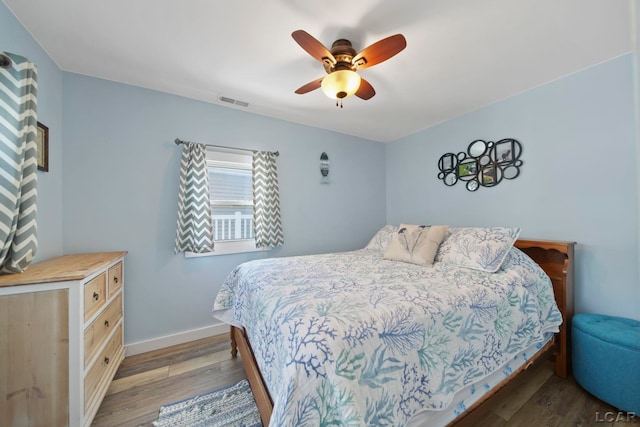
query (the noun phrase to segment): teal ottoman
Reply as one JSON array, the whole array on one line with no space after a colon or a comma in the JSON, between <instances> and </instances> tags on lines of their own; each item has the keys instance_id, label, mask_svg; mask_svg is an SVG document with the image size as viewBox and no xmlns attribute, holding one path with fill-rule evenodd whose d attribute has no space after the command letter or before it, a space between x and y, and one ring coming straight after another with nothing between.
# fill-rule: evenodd
<instances>
[{"instance_id":1,"label":"teal ottoman","mask_svg":"<svg viewBox=\"0 0 640 427\"><path fill-rule=\"evenodd\" d=\"M620 410L640 414L640 321L619 317L596 314L589 314L583 313L574 315L572 322L572 357L573 373L576 380L583 388L595 396Z\"/></svg>"}]
</instances>

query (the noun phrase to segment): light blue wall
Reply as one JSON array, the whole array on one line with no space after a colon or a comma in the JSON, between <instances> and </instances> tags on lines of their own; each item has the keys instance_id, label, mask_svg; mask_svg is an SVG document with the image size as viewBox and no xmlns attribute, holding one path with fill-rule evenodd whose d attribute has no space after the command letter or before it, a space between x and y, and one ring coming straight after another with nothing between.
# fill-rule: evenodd
<instances>
[{"instance_id":1,"label":"light blue wall","mask_svg":"<svg viewBox=\"0 0 640 427\"><path fill-rule=\"evenodd\" d=\"M38 210L37 214L38 230L38 248L34 262L41 261L61 254L63 237L62 230L62 81L62 72L46 53L34 40L19 22L5 4L0 1L0 51L6 51L26 57L38 67L38 121L49 127L49 172L38 171L37 175L38 185L38 194L37 198Z\"/></svg>"},{"instance_id":2,"label":"light blue wall","mask_svg":"<svg viewBox=\"0 0 640 427\"><path fill-rule=\"evenodd\" d=\"M386 147L387 175L387 222L394 224L402 222L478 226L522 226L522 237L577 241L575 307L577 312L598 312L640 319L640 284L638 274L638 198L632 64L632 55L626 55L518 95L392 143ZM438 159L444 153L466 151L469 143L475 139L496 140L511 137L522 142L524 164L519 177L492 188L481 188L475 192L468 192L461 182L449 188L436 178Z\"/></svg>"},{"instance_id":3,"label":"light blue wall","mask_svg":"<svg viewBox=\"0 0 640 427\"><path fill-rule=\"evenodd\" d=\"M640 166L640 2L631 2L631 19L632 37L633 35L632 43L634 86L634 98L636 134L636 164ZM637 168L637 178L640 187L640 168ZM638 267L640 270L640 258L638 261Z\"/></svg>"},{"instance_id":4,"label":"light blue wall","mask_svg":"<svg viewBox=\"0 0 640 427\"><path fill-rule=\"evenodd\" d=\"M577 240L576 309L640 318L638 263L638 167L634 134L631 56L621 57L386 145L259 116L170 95L62 72L0 1L0 49L29 57L39 69L39 120L50 127L50 173L38 172L39 261L64 253L128 249L126 273L126 343L131 343L213 324L209 313L215 292L229 271L241 262L259 257L347 250L362 246L383 223L420 222L460 225L521 225L525 237ZM282 208L286 246L272 252L191 259L173 254L180 149L171 142L176 138L256 149L279 150ZM448 189L436 177L437 159L447 151L463 151L474 138L493 140L511 136L523 142L525 163L520 178L469 194L460 184ZM331 185L319 185L318 159L325 150L331 158Z\"/></svg>"},{"instance_id":5,"label":"light blue wall","mask_svg":"<svg viewBox=\"0 0 640 427\"><path fill-rule=\"evenodd\" d=\"M230 271L241 262L259 257L278 256L349 250L363 247L385 220L385 145L373 142L149 90L65 72L64 79L64 252L128 250L125 272L125 342L131 343L215 324L210 314L215 294ZM268 252L187 259L173 253L175 235L180 149L173 142L176 137L191 141L281 152L278 160L282 217L285 246ZM329 154L331 168L329 185L320 183L319 159L323 150Z\"/></svg>"}]
</instances>

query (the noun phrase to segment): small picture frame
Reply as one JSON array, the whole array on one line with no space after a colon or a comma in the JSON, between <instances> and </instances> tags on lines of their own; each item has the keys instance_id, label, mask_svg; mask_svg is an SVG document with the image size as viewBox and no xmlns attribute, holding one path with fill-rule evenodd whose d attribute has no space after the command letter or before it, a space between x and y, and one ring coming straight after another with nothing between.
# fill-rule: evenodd
<instances>
[{"instance_id":1,"label":"small picture frame","mask_svg":"<svg viewBox=\"0 0 640 427\"><path fill-rule=\"evenodd\" d=\"M48 172L49 144L49 131L48 127L38 121L37 126L37 169L43 171Z\"/></svg>"},{"instance_id":2,"label":"small picture frame","mask_svg":"<svg viewBox=\"0 0 640 427\"><path fill-rule=\"evenodd\" d=\"M497 178L497 170L495 166L489 166L482 169L481 178L482 176L482 185L485 186L493 186L497 184L498 183Z\"/></svg>"},{"instance_id":3,"label":"small picture frame","mask_svg":"<svg viewBox=\"0 0 640 427\"><path fill-rule=\"evenodd\" d=\"M452 153L448 153L442 156L441 155L440 164L440 170L445 171L450 171L454 169L454 156Z\"/></svg>"},{"instance_id":4,"label":"small picture frame","mask_svg":"<svg viewBox=\"0 0 640 427\"><path fill-rule=\"evenodd\" d=\"M466 159L461 162L458 166L458 176L463 177L472 176L477 174L477 164L475 159Z\"/></svg>"},{"instance_id":5,"label":"small picture frame","mask_svg":"<svg viewBox=\"0 0 640 427\"><path fill-rule=\"evenodd\" d=\"M504 142L499 142L495 145L496 163L506 163L514 161L514 147L511 141L506 141Z\"/></svg>"}]
</instances>

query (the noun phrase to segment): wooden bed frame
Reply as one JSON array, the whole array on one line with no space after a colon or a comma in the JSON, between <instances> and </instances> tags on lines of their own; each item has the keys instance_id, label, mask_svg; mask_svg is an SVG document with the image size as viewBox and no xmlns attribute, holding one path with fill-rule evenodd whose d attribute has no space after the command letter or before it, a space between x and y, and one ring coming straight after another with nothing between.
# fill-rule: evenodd
<instances>
[{"instance_id":1,"label":"wooden bed frame","mask_svg":"<svg viewBox=\"0 0 640 427\"><path fill-rule=\"evenodd\" d=\"M539 264L551 279L556 300L563 317L563 323L553 340L548 343L531 358L527 364L520 367L449 424L458 426L471 425L484 414L489 406L488 402L495 400L506 394L513 387L514 381L520 374L533 365L550 357L555 357L555 374L564 379L571 373L570 341L571 319L573 315L573 298L574 242L520 239L516 241L515 246L530 256L535 262ZM239 350L248 379L264 426L268 426L273 408L273 403L257 364L245 330L231 325L230 335L231 339L231 355L235 358Z\"/></svg>"}]
</instances>

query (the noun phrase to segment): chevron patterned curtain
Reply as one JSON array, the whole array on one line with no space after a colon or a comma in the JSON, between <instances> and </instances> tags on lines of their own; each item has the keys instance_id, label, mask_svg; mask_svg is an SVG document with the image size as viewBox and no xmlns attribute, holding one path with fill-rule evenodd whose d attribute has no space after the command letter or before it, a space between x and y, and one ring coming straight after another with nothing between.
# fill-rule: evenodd
<instances>
[{"instance_id":1,"label":"chevron patterned curtain","mask_svg":"<svg viewBox=\"0 0 640 427\"><path fill-rule=\"evenodd\" d=\"M183 142L184 147L182 152L180 178L177 229L175 244L175 253L186 251L198 253L210 252L214 250L208 171L206 161L206 145L188 142Z\"/></svg>"},{"instance_id":2,"label":"chevron patterned curtain","mask_svg":"<svg viewBox=\"0 0 640 427\"><path fill-rule=\"evenodd\" d=\"M279 193L278 177L276 161L276 154L271 152L254 152L253 157L253 188L254 210L254 223L256 246L258 248L270 248L283 245L284 243L280 216Z\"/></svg>"},{"instance_id":3,"label":"chevron patterned curtain","mask_svg":"<svg viewBox=\"0 0 640 427\"><path fill-rule=\"evenodd\" d=\"M0 240L0 270L4 273L19 273L25 270L31 262L37 249L36 202L37 138L37 73L36 66L23 57L0 51Z\"/></svg>"}]
</instances>

